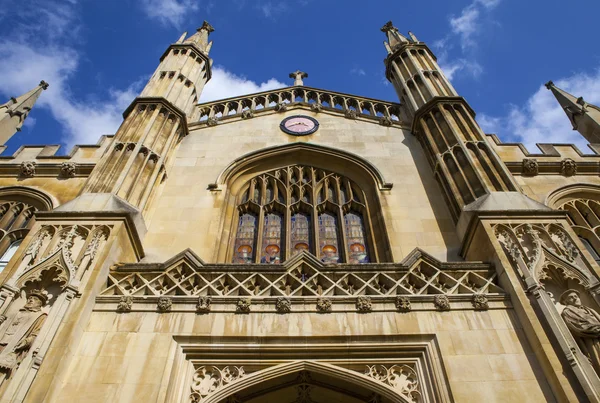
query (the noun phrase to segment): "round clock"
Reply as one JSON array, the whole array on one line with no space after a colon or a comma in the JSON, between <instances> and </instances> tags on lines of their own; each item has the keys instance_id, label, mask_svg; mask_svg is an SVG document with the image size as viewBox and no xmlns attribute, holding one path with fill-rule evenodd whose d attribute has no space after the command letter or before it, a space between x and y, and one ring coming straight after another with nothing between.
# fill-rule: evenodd
<instances>
[{"instance_id":1,"label":"round clock","mask_svg":"<svg viewBox=\"0 0 600 403\"><path fill-rule=\"evenodd\" d=\"M311 117L301 115L297 115L288 117L283 120L280 125L281 130L288 134L298 136L308 135L314 133L318 129L319 125L318 121Z\"/></svg>"}]
</instances>

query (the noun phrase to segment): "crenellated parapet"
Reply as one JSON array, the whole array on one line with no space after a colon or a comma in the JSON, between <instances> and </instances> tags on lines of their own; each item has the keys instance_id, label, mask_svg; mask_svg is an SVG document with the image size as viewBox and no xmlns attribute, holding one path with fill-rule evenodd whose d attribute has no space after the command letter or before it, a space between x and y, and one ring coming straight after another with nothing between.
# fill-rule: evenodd
<instances>
[{"instance_id":1,"label":"crenellated parapet","mask_svg":"<svg viewBox=\"0 0 600 403\"><path fill-rule=\"evenodd\" d=\"M538 143L539 152L530 152L523 143L504 143L494 134L487 134L487 142L509 170L512 175L521 176L554 175L572 176L579 175L593 175L597 176L600 172L600 144L589 144L590 153L585 153L573 144L549 143Z\"/></svg>"}]
</instances>

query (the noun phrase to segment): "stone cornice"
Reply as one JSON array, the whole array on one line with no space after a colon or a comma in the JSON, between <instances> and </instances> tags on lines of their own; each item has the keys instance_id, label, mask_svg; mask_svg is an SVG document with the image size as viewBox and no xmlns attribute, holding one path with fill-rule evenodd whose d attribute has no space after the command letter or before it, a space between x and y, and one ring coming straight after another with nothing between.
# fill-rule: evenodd
<instances>
[{"instance_id":1,"label":"stone cornice","mask_svg":"<svg viewBox=\"0 0 600 403\"><path fill-rule=\"evenodd\" d=\"M466 99L460 96L452 97L447 97L435 96L418 109L415 113L412 124L411 128L411 132L415 135L418 131L418 123L423 115L429 112L439 104L442 103L454 103L458 102L462 104L471 115L475 119L476 113L470 106L466 100Z\"/></svg>"},{"instance_id":2,"label":"stone cornice","mask_svg":"<svg viewBox=\"0 0 600 403\"><path fill-rule=\"evenodd\" d=\"M132 102L126 109L123 113L123 118L125 119L133 109L136 105L151 104L160 104L179 117L181 125L184 131L184 136L187 136L189 133L187 122L186 114L179 108L165 98L163 97L136 97Z\"/></svg>"}]
</instances>

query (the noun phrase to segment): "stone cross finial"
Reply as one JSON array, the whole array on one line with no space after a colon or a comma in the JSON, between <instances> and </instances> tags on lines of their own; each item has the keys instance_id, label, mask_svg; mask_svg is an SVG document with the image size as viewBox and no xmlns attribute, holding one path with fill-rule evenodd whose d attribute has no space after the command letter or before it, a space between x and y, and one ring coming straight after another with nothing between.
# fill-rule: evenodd
<instances>
[{"instance_id":1,"label":"stone cross finial","mask_svg":"<svg viewBox=\"0 0 600 403\"><path fill-rule=\"evenodd\" d=\"M204 21L202 26L196 30L198 31L205 30L209 32L207 33L210 33L214 31L214 29L211 24L210 24L206 21Z\"/></svg>"},{"instance_id":2,"label":"stone cross finial","mask_svg":"<svg viewBox=\"0 0 600 403\"><path fill-rule=\"evenodd\" d=\"M289 74L289 78L294 78L294 86L302 86L303 84L303 78L307 78L308 74L299 70L296 71Z\"/></svg>"}]
</instances>

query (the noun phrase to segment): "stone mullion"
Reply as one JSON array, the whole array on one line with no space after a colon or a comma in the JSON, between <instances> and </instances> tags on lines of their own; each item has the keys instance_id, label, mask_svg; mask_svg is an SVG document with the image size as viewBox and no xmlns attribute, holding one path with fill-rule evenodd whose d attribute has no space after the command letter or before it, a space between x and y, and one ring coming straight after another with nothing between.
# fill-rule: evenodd
<instances>
[{"instance_id":1,"label":"stone mullion","mask_svg":"<svg viewBox=\"0 0 600 403\"><path fill-rule=\"evenodd\" d=\"M445 178L451 189L453 198L458 204L459 206L463 206L467 204L464 200L462 193L455 182L453 177L449 171L443 158L441 154L436 155L437 162L434 172L436 172L441 176Z\"/></svg>"},{"instance_id":2,"label":"stone mullion","mask_svg":"<svg viewBox=\"0 0 600 403\"><path fill-rule=\"evenodd\" d=\"M396 74L398 82L401 84L403 89L411 104L411 108L414 113L419 107L408 85L406 78L402 72L402 71L398 65L398 63L403 63L402 58L397 58L392 62L392 66ZM409 70L405 67L407 71Z\"/></svg>"},{"instance_id":3,"label":"stone mullion","mask_svg":"<svg viewBox=\"0 0 600 403\"><path fill-rule=\"evenodd\" d=\"M411 51L407 51L408 58L415 67L416 73L414 77L419 76L424 85L427 89L433 98L435 93L432 89L428 81L424 75L423 76L423 71L420 65L412 54ZM429 100L424 97L425 103Z\"/></svg>"}]
</instances>

